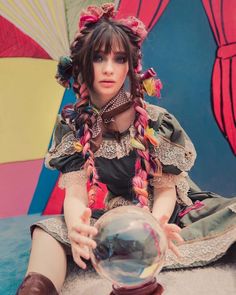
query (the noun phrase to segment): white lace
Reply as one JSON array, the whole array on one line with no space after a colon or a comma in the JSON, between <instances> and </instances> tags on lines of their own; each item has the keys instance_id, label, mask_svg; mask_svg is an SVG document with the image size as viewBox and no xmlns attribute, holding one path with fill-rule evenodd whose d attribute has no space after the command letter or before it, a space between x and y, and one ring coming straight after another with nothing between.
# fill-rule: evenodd
<instances>
[{"instance_id":1,"label":"white lace","mask_svg":"<svg viewBox=\"0 0 236 295\"><path fill-rule=\"evenodd\" d=\"M196 158L196 152L194 147L191 141L186 138L185 139L185 147L173 143L168 140L162 136L158 134L157 139L160 145L157 147L152 147L150 152L155 156L165 165L173 165L175 166L182 171L189 171L193 165Z\"/></svg>"},{"instance_id":2,"label":"white lace","mask_svg":"<svg viewBox=\"0 0 236 295\"><path fill-rule=\"evenodd\" d=\"M227 230L220 235L215 234L201 239L187 242L182 245L178 247L182 257L178 260L171 250L168 250L166 260L164 267L173 267L175 264L178 268L178 265L190 266L197 262L201 265L210 261L214 261L224 255L231 245L235 242L236 232L236 228L235 226Z\"/></svg>"},{"instance_id":3,"label":"white lace","mask_svg":"<svg viewBox=\"0 0 236 295\"><path fill-rule=\"evenodd\" d=\"M78 184L83 186L86 185L87 181L86 171L84 170L78 170L80 171L75 171L62 174L60 177L58 185L61 189L64 189L69 187L75 184Z\"/></svg>"},{"instance_id":4,"label":"white lace","mask_svg":"<svg viewBox=\"0 0 236 295\"><path fill-rule=\"evenodd\" d=\"M54 167L50 166L49 162L53 159L61 157L61 156L70 155L74 154L76 151L74 147L74 143L76 142L76 138L75 138L72 130L62 137L62 138L61 142L56 146L55 145L55 139L53 139L52 145L45 157L45 166L50 169L55 169Z\"/></svg>"},{"instance_id":5,"label":"white lace","mask_svg":"<svg viewBox=\"0 0 236 295\"><path fill-rule=\"evenodd\" d=\"M125 156L129 155L130 152L132 148L130 143L130 139L131 137L130 133L127 133L127 134L122 137L120 141L121 142L118 142L114 139L103 139L103 140L99 148L94 154L95 157L103 157L108 159L112 159L117 158L119 159ZM130 132L131 132L132 128L130 128Z\"/></svg>"},{"instance_id":6,"label":"white lace","mask_svg":"<svg viewBox=\"0 0 236 295\"><path fill-rule=\"evenodd\" d=\"M177 193L177 202L188 206L192 205L192 201L191 200L188 196L189 185L187 179L187 173L183 172L181 174L177 175L170 174L166 173L162 173L162 176L155 177L155 178L150 180L150 185L151 185L156 188L171 188L176 187Z\"/></svg>"}]
</instances>

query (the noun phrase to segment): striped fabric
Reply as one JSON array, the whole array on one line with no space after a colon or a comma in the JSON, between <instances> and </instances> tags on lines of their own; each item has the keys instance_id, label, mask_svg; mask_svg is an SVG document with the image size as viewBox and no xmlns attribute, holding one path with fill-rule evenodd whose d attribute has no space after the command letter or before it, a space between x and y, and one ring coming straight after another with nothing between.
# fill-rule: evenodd
<instances>
[{"instance_id":1,"label":"striped fabric","mask_svg":"<svg viewBox=\"0 0 236 295\"><path fill-rule=\"evenodd\" d=\"M11 22L23 32L34 40L50 55L52 59L57 60L62 55L69 54L69 46L64 1L62 0L24 0L18 1L0 0L0 11L1 15Z\"/></svg>"}]
</instances>

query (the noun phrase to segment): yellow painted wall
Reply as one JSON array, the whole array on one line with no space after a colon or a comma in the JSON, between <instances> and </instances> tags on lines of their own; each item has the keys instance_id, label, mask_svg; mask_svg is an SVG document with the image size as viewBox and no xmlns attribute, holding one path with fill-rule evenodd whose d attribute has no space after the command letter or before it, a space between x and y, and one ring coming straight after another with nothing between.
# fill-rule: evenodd
<instances>
[{"instance_id":1,"label":"yellow painted wall","mask_svg":"<svg viewBox=\"0 0 236 295\"><path fill-rule=\"evenodd\" d=\"M0 61L0 163L30 160L43 158L47 150L50 139L56 118L64 92L64 89L56 81L54 77L56 70L57 62L52 60L28 58L1 58Z\"/></svg>"}]
</instances>

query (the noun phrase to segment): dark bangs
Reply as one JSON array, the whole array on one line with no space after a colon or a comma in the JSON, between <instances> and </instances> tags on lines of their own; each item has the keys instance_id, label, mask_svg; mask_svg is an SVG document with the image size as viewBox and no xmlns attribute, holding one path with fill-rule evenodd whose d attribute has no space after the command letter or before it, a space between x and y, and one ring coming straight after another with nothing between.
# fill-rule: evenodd
<instances>
[{"instance_id":1,"label":"dark bangs","mask_svg":"<svg viewBox=\"0 0 236 295\"><path fill-rule=\"evenodd\" d=\"M123 30L122 25L108 21L106 22L104 21L100 23L97 23L95 28L92 30L91 34L86 41L87 45L87 49L83 61L83 66L82 75L84 81L91 90L92 88L94 79L93 62L96 52L102 51L106 54L110 54L112 50L115 51L120 51L126 53L129 66L129 73L133 68L133 64L131 44L129 39L127 35Z\"/></svg>"}]
</instances>

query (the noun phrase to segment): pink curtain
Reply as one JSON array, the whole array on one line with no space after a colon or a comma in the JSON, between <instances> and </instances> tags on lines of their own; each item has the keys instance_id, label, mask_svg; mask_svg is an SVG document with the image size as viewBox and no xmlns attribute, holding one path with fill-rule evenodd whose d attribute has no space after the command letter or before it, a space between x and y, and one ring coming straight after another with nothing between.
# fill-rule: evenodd
<instances>
[{"instance_id":1,"label":"pink curtain","mask_svg":"<svg viewBox=\"0 0 236 295\"><path fill-rule=\"evenodd\" d=\"M215 117L220 130L228 141L233 152L236 156L236 0L202 0L206 13L218 47L212 76L212 104Z\"/></svg>"},{"instance_id":2,"label":"pink curtain","mask_svg":"<svg viewBox=\"0 0 236 295\"><path fill-rule=\"evenodd\" d=\"M143 21L148 31L150 31L155 25L166 8L170 0L133 0L132 1L128 0L120 0L118 6L118 12L117 17L120 18L120 17L135 16Z\"/></svg>"}]
</instances>

